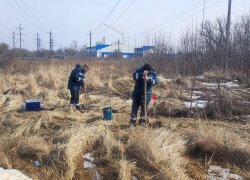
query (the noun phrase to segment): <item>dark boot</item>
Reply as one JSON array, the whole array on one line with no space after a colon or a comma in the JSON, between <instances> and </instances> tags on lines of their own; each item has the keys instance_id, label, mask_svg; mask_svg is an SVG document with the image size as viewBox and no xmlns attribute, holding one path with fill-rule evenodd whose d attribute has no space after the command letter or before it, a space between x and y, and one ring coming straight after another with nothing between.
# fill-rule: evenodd
<instances>
[{"instance_id":1,"label":"dark boot","mask_svg":"<svg viewBox=\"0 0 250 180\"><path fill-rule=\"evenodd\" d=\"M81 111L81 109L79 105L75 106L77 110Z\"/></svg>"},{"instance_id":2,"label":"dark boot","mask_svg":"<svg viewBox=\"0 0 250 180\"><path fill-rule=\"evenodd\" d=\"M136 121L134 120L130 120L130 124L129 127L133 127L131 126L136 127Z\"/></svg>"},{"instance_id":3,"label":"dark boot","mask_svg":"<svg viewBox=\"0 0 250 180\"><path fill-rule=\"evenodd\" d=\"M139 125L144 125L149 123L149 120L147 119L148 120L140 119L139 120Z\"/></svg>"}]
</instances>

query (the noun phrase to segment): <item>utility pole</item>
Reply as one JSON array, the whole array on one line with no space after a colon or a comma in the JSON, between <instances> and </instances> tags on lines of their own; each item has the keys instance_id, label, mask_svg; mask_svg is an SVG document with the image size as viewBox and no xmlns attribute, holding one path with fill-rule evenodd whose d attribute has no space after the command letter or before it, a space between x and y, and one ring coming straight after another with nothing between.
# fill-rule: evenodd
<instances>
[{"instance_id":1,"label":"utility pole","mask_svg":"<svg viewBox=\"0 0 250 180\"><path fill-rule=\"evenodd\" d=\"M38 31L37 33L37 59L38 57L38 52L39 44Z\"/></svg>"},{"instance_id":2,"label":"utility pole","mask_svg":"<svg viewBox=\"0 0 250 180\"><path fill-rule=\"evenodd\" d=\"M15 34L13 30L13 50L15 47Z\"/></svg>"},{"instance_id":3,"label":"utility pole","mask_svg":"<svg viewBox=\"0 0 250 180\"><path fill-rule=\"evenodd\" d=\"M91 63L91 58L92 54L91 49L91 36L92 34L90 30L90 61Z\"/></svg>"},{"instance_id":4,"label":"utility pole","mask_svg":"<svg viewBox=\"0 0 250 180\"><path fill-rule=\"evenodd\" d=\"M21 38L23 34L21 33L22 29L25 30L23 29L25 28L21 28L21 24L19 24L19 28L16 29L19 29L20 33L19 32L20 37L19 41L20 39L20 60L21 58L21 45L22 39Z\"/></svg>"},{"instance_id":5,"label":"utility pole","mask_svg":"<svg viewBox=\"0 0 250 180\"><path fill-rule=\"evenodd\" d=\"M120 53L119 48L119 44L120 42L118 38L118 60L119 58Z\"/></svg>"},{"instance_id":6,"label":"utility pole","mask_svg":"<svg viewBox=\"0 0 250 180\"><path fill-rule=\"evenodd\" d=\"M50 51L49 56L51 59L51 29L50 32Z\"/></svg>"},{"instance_id":7,"label":"utility pole","mask_svg":"<svg viewBox=\"0 0 250 180\"><path fill-rule=\"evenodd\" d=\"M41 41L40 36L37 31L36 37L37 36L35 40L36 40L37 48L37 52L36 56L38 59L39 54L39 50L41 45Z\"/></svg>"},{"instance_id":8,"label":"utility pole","mask_svg":"<svg viewBox=\"0 0 250 180\"><path fill-rule=\"evenodd\" d=\"M82 49L82 61L83 59L83 47Z\"/></svg>"},{"instance_id":9,"label":"utility pole","mask_svg":"<svg viewBox=\"0 0 250 180\"><path fill-rule=\"evenodd\" d=\"M229 47L230 43L229 45L230 35L230 28L231 12L231 4L232 0L229 0L228 5L228 11L227 20L226 35L226 57L225 70L229 69L228 68L229 56Z\"/></svg>"},{"instance_id":10,"label":"utility pole","mask_svg":"<svg viewBox=\"0 0 250 180\"><path fill-rule=\"evenodd\" d=\"M50 48L49 56L51 59L51 50L53 46L54 41L53 40L51 37L52 34L50 29L50 42L49 40Z\"/></svg>"},{"instance_id":11,"label":"utility pole","mask_svg":"<svg viewBox=\"0 0 250 180\"><path fill-rule=\"evenodd\" d=\"M60 44L60 50L58 55L62 56L62 46Z\"/></svg>"}]
</instances>

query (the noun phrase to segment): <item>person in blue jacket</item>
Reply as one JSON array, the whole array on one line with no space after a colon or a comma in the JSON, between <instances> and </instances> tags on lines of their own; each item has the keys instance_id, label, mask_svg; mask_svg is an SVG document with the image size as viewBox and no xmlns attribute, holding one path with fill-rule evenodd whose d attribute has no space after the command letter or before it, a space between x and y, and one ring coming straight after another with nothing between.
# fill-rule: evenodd
<instances>
[{"instance_id":1,"label":"person in blue jacket","mask_svg":"<svg viewBox=\"0 0 250 180\"><path fill-rule=\"evenodd\" d=\"M85 74L89 69L89 68L86 64L82 66L83 65L77 64L74 70L72 70L72 71L69 78L68 83L67 89L69 89L71 94L70 102L70 106L71 106L75 105L76 109L80 110L79 99L79 94L80 86L83 87L85 82Z\"/></svg>"},{"instance_id":2,"label":"person in blue jacket","mask_svg":"<svg viewBox=\"0 0 250 180\"><path fill-rule=\"evenodd\" d=\"M150 64L146 64L142 67L137 69L133 74L133 79L135 80L135 84L134 89L132 96L133 99L132 108L130 119L130 124L134 126L136 125L137 115L137 113L139 109L140 106L141 108L141 112L139 121L139 125L146 122L147 124L148 120L145 119L145 96L145 89L144 85L145 79L147 83L146 96L146 111L148 108L149 102L151 101L152 91L152 86L153 86L157 85L158 81L157 75L153 68Z\"/></svg>"}]
</instances>

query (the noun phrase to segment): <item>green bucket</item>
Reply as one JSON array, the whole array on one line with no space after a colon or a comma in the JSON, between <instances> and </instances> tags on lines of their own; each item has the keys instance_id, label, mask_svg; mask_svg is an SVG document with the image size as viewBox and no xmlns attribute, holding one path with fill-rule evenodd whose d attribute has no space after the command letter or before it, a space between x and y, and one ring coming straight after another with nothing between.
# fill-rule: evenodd
<instances>
[{"instance_id":1,"label":"green bucket","mask_svg":"<svg viewBox=\"0 0 250 180\"><path fill-rule=\"evenodd\" d=\"M104 107L103 110L103 116L104 120L113 120L112 113L112 107Z\"/></svg>"}]
</instances>

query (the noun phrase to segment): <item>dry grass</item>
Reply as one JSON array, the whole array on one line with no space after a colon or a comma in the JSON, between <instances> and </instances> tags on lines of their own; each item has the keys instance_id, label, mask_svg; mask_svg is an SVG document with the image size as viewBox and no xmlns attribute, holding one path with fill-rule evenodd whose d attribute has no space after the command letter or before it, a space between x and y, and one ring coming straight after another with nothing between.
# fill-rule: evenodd
<instances>
[{"instance_id":1,"label":"dry grass","mask_svg":"<svg viewBox=\"0 0 250 180\"><path fill-rule=\"evenodd\" d=\"M248 177L250 153L248 144L250 141L249 130L249 123L241 124L225 124L214 121L208 121L192 119L178 119L172 118L176 113L186 110L181 101L183 97L183 89L190 89L190 80L184 78L168 82L164 76L159 76L159 85L153 89L158 99L150 103L150 119L151 127L143 127L127 128L132 103L126 103L125 99L131 98L134 83L132 79L132 74L135 69L134 65L127 63L121 63L117 61L101 61L93 60L92 62L51 60L53 61L35 61L29 62L21 61L15 62L15 66L9 66L10 69L1 69L0 84L0 139L0 166L7 168L13 168L21 170L27 175L35 179L91 179L95 174L91 171L86 172L82 165L84 161L81 156L89 152L93 152L95 157L96 169L100 172L104 179L116 179L127 180L134 176L140 179L152 179L156 180L173 179L200 179L197 177L204 177L205 170L197 172L193 167L200 162L194 161L201 155L207 157L206 166L213 163L219 163L230 168L237 167L241 176ZM86 76L88 111L85 107L85 95L83 90L80 91L80 102L83 106L82 112L68 106L70 94L66 88L69 75L76 63L89 64L90 70ZM19 109L26 99L40 99L44 110L37 112L28 112ZM112 107L119 112L113 115L114 121L102 121L102 108L108 106ZM161 128L155 128L155 122L161 122ZM42 164L37 167L32 164L37 160Z\"/></svg>"}]
</instances>

